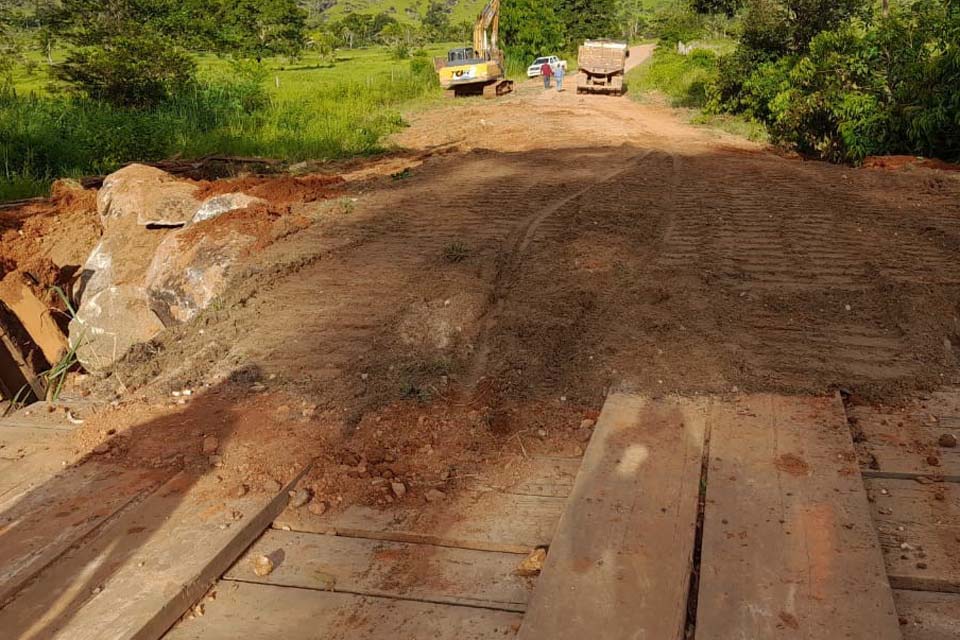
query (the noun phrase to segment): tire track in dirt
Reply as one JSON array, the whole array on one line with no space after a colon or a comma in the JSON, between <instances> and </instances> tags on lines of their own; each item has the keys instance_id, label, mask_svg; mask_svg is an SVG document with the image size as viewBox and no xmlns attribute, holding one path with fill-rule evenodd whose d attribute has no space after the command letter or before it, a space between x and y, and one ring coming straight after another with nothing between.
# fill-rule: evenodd
<instances>
[{"instance_id":1,"label":"tire track in dirt","mask_svg":"<svg viewBox=\"0 0 960 640\"><path fill-rule=\"evenodd\" d=\"M636 165L648 158L653 151L647 150L625 159L621 165L603 175L593 182L533 213L522 223L513 235L514 239L508 242L510 249L498 258L498 268L494 281L490 304L481 319L482 327L477 349L468 374L464 378L464 385L475 392L483 377L493 372L488 371L491 347L490 334L497 329L501 322L506 292L517 278L527 251L537 234L548 219L565 207L580 200L592 192L602 188L618 178L636 169ZM557 220L548 231L547 236L554 235L562 224Z\"/></svg>"},{"instance_id":2,"label":"tire track in dirt","mask_svg":"<svg viewBox=\"0 0 960 640\"><path fill-rule=\"evenodd\" d=\"M885 281L933 283L956 277L957 261L918 237L903 238L883 210L837 193L822 177L769 158L745 159L734 155L727 161L692 168L702 180L681 186L677 214L677 233L668 236L658 264L671 278L696 269L705 272L709 284L737 302L736 322L721 322L712 340L734 342L733 351L744 367L775 384L789 385L798 377L814 378L840 384L848 380L893 380L921 374L923 365L914 355L879 289ZM868 220L870 227L865 234L862 220ZM885 250L878 253L878 235Z\"/></svg>"},{"instance_id":3,"label":"tire track in dirt","mask_svg":"<svg viewBox=\"0 0 960 640\"><path fill-rule=\"evenodd\" d=\"M302 370L302 383L313 388L339 383L354 387L353 392L376 397L387 394L384 385L395 389L407 384L401 377L416 378L419 372L404 369L440 367L435 362L451 355L445 345L418 344L416 340L405 342L403 335L410 311L428 305L438 314L446 312L442 304L450 300L451 317L457 314L458 296L468 298L462 317L449 318L464 325L478 325L491 300L496 299L499 277L514 270L544 219L599 183L624 170L619 161L624 152L614 149L589 159L572 152L570 168L556 173L574 193L557 198L557 184L543 179L540 169L552 154L536 153L507 156L473 153L453 167L447 161L424 167L416 178L372 196L358 225L366 230L362 242L315 262L278 285L264 301L266 306L250 336L269 331L277 313L301 328L302 339L277 345L274 341L244 342L238 350L249 354L268 369ZM477 351L471 337L479 330L465 326L461 357L468 358ZM467 255L460 264L444 257L453 245L462 246ZM504 255L503 246L512 246L512 251Z\"/></svg>"},{"instance_id":4,"label":"tire track in dirt","mask_svg":"<svg viewBox=\"0 0 960 640\"><path fill-rule=\"evenodd\" d=\"M326 247L296 271L281 277L251 298L244 316L228 314L238 336L229 356L238 363L247 358L339 406L370 406L448 379L471 387L487 377L498 397L568 397L592 403L611 382L645 392L749 390L807 392L857 384L865 391L928 387L960 374L952 343L960 339L960 181L930 172L909 175L783 159L746 143L686 126L663 109L617 100L520 89L519 94L493 104L465 103L423 112L401 136L411 148L461 138L467 151L431 158L404 179L366 185L355 210L300 233L296 245Z\"/></svg>"}]
</instances>

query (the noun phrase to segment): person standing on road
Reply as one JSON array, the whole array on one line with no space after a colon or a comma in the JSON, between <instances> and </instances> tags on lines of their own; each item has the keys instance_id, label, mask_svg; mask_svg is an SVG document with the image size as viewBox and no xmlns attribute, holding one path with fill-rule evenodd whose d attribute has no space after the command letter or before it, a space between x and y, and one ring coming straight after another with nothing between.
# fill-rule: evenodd
<instances>
[{"instance_id":1,"label":"person standing on road","mask_svg":"<svg viewBox=\"0 0 960 640\"><path fill-rule=\"evenodd\" d=\"M565 68L563 64L559 63L555 72L556 84L558 92L563 90L562 86L565 75Z\"/></svg>"},{"instance_id":2,"label":"person standing on road","mask_svg":"<svg viewBox=\"0 0 960 640\"><path fill-rule=\"evenodd\" d=\"M549 62L545 62L541 67L540 71L544 81L544 88L549 89L551 85L551 80L550 80L554 73L552 68Z\"/></svg>"}]
</instances>

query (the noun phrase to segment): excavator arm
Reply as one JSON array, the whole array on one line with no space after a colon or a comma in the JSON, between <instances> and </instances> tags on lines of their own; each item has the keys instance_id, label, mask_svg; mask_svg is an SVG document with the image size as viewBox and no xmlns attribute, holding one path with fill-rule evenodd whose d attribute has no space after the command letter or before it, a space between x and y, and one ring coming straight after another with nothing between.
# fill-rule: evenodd
<instances>
[{"instance_id":1,"label":"excavator arm","mask_svg":"<svg viewBox=\"0 0 960 640\"><path fill-rule=\"evenodd\" d=\"M489 0L477 19L474 28L473 45L478 57L485 59L495 59L499 60L502 55L498 47L498 39L500 8L500 0Z\"/></svg>"}]
</instances>

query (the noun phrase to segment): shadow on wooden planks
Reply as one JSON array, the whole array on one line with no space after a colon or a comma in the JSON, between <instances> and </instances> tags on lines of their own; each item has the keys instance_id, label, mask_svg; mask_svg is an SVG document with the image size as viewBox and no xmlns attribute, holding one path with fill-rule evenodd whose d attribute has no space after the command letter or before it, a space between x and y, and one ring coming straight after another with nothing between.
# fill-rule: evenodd
<instances>
[{"instance_id":1,"label":"shadow on wooden planks","mask_svg":"<svg viewBox=\"0 0 960 640\"><path fill-rule=\"evenodd\" d=\"M190 469L178 472L183 463L177 456L194 448L199 455L201 440L193 431L217 435L221 443L229 442L236 423L230 409L235 402L228 389L215 388L194 398L182 411L139 424L111 437L109 453L88 456L26 490L8 495L0 514L0 564L3 572L0 626L5 634L25 640L160 637L268 525L286 503L286 495L249 494L243 501L217 499L215 470L200 456L187 457ZM157 453L156 459L139 461L140 468L112 454L133 448ZM243 512L238 520L231 515Z\"/></svg>"}]
</instances>

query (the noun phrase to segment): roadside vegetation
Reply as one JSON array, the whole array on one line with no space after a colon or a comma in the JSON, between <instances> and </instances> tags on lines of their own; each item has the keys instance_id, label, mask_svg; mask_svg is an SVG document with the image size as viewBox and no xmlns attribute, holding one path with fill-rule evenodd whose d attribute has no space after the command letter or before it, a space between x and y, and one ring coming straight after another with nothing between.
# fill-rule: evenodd
<instances>
[{"instance_id":1,"label":"roadside vegetation","mask_svg":"<svg viewBox=\"0 0 960 640\"><path fill-rule=\"evenodd\" d=\"M400 106L438 94L431 56L443 54L448 45L427 43L450 36L449 29L411 36L394 21L383 21L375 40L359 29L355 34L349 27L370 22L365 18L344 20L313 30L295 0L195 2L171 3L155 0L136 3L71 0L30 3L18 9L2 8L0 19L7 54L0 72L0 201L46 193L52 179L106 173L127 162L220 155L265 156L293 162L306 159L333 159L382 151L384 137L402 126Z\"/></svg>"},{"instance_id":2,"label":"roadside vegetation","mask_svg":"<svg viewBox=\"0 0 960 640\"><path fill-rule=\"evenodd\" d=\"M694 0L659 12L655 20L660 44L651 62L630 74L631 86L638 91L659 91L674 105L697 109L695 119L750 130L751 124L763 126L772 142L813 157L856 164L872 154L913 154L955 160L960 158L960 0L921 0L884 3L872 0Z\"/></svg>"},{"instance_id":3,"label":"roadside vegetation","mask_svg":"<svg viewBox=\"0 0 960 640\"><path fill-rule=\"evenodd\" d=\"M401 114L412 102L439 96L432 58L471 40L473 18L484 0L442 1L370 0L351 9L303 0L11 0L0 4L0 200L45 193L52 179L105 173L127 162L210 155L259 155L290 161L339 158L382 151L384 137L403 125ZM960 0L503 0L500 33L510 75L521 78L534 56L555 53L575 63L577 45L587 38L608 37L660 42L653 59L627 77L634 96L656 91L675 106L692 109L692 120L716 125L832 161L857 163L869 155L892 153L922 154L956 161L960 149Z\"/></svg>"}]
</instances>

